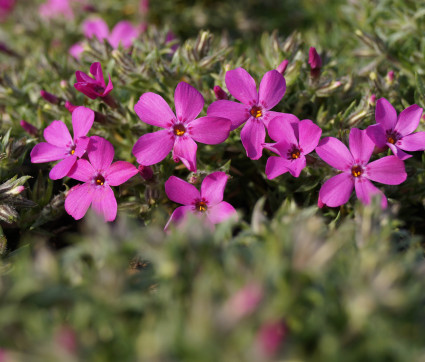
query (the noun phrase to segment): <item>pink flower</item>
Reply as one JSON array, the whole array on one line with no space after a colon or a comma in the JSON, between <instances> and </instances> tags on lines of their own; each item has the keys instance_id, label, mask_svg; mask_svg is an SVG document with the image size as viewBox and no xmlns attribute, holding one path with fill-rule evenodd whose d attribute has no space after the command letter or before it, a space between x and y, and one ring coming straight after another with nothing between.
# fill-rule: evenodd
<instances>
[{"instance_id":1,"label":"pink flower","mask_svg":"<svg viewBox=\"0 0 425 362\"><path fill-rule=\"evenodd\" d=\"M265 144L265 147L279 155L279 157L273 156L268 159L266 166L266 175L270 180L288 171L295 177L299 176L303 168L306 168L306 160L305 156L315 149L321 136L322 130L310 120L306 120L291 123L284 117L276 116L270 123L268 128L270 137L278 143L272 144Z\"/></svg>"},{"instance_id":2,"label":"pink flower","mask_svg":"<svg viewBox=\"0 0 425 362\"><path fill-rule=\"evenodd\" d=\"M281 345L284 341L286 337L287 333L287 329L283 321L274 321L273 322L269 322L262 325L257 335L256 341L258 346L260 350L261 355L269 358L275 355L278 351Z\"/></svg>"},{"instance_id":3,"label":"pink flower","mask_svg":"<svg viewBox=\"0 0 425 362\"><path fill-rule=\"evenodd\" d=\"M287 60L283 60L276 69L278 71L283 75L284 75L286 70L289 63L289 61Z\"/></svg>"},{"instance_id":4,"label":"pink flower","mask_svg":"<svg viewBox=\"0 0 425 362\"><path fill-rule=\"evenodd\" d=\"M71 46L69 50L69 54L75 58L75 59L79 60L81 55L84 51L84 49L81 43L75 43L75 44Z\"/></svg>"},{"instance_id":5,"label":"pink flower","mask_svg":"<svg viewBox=\"0 0 425 362\"><path fill-rule=\"evenodd\" d=\"M254 80L246 70L242 68L237 68L226 73L225 80L227 88L231 95L242 103L226 100L219 100L211 104L206 113L211 116L217 116L227 118L231 120L232 124L231 130L235 129L245 122L247 122L241 132L241 140L249 158L254 159L259 159L262 154L262 144L264 143L266 134L265 127L267 127L270 120L280 113L270 111L282 98L286 89L286 83L284 77L276 70L272 70L266 73L262 79L260 85L258 93Z\"/></svg>"},{"instance_id":6,"label":"pink flower","mask_svg":"<svg viewBox=\"0 0 425 362\"><path fill-rule=\"evenodd\" d=\"M141 136L133 147L133 151L138 163L147 166L155 164L161 161L173 150L173 158L177 163L180 159L190 171L196 172L196 157L197 145L195 141L207 144L218 144L227 139L231 124L229 120L221 117L211 116L196 118L202 110L204 103L203 97L195 88L184 82L180 82L176 88L174 96L176 112L176 116L162 97L154 93L144 93L134 107L136 113L143 122L165 129Z\"/></svg>"},{"instance_id":7,"label":"pink flower","mask_svg":"<svg viewBox=\"0 0 425 362\"><path fill-rule=\"evenodd\" d=\"M44 131L44 137L47 142L43 142L35 145L30 154L32 163L40 163L63 160L55 165L50 172L49 177L54 180L66 177L73 166L74 166L78 158L83 156L86 151L89 139L86 136L92 126L94 119L94 112L88 108L82 107L78 107L72 114L72 122L74 133L74 138L72 138L64 122L56 120L51 123Z\"/></svg>"},{"instance_id":8,"label":"pink flower","mask_svg":"<svg viewBox=\"0 0 425 362\"><path fill-rule=\"evenodd\" d=\"M310 66L312 70L317 70L321 68L322 66L322 61L320 56L314 47L310 47L309 52L309 58L308 63Z\"/></svg>"},{"instance_id":9,"label":"pink flower","mask_svg":"<svg viewBox=\"0 0 425 362\"><path fill-rule=\"evenodd\" d=\"M104 98L112 91L113 87L110 75L108 73L109 81L107 86L106 86L103 75L101 64L98 62L94 62L90 67L90 73L95 77L93 78L81 71L76 71L76 75L77 83L74 84L74 86L77 90L81 92L91 99L95 99L99 97Z\"/></svg>"},{"instance_id":10,"label":"pink flower","mask_svg":"<svg viewBox=\"0 0 425 362\"><path fill-rule=\"evenodd\" d=\"M15 4L15 0L0 0L0 20L1 22L6 20L11 12L13 11Z\"/></svg>"},{"instance_id":11,"label":"pink flower","mask_svg":"<svg viewBox=\"0 0 425 362\"><path fill-rule=\"evenodd\" d=\"M335 138L329 137L322 139L315 151L326 163L343 172L326 181L320 190L319 195L320 202L331 207L337 207L347 202L354 187L358 199L365 204L369 204L373 195L381 195L381 207L385 208L387 204L387 200L384 194L369 181L370 180L390 185L397 185L405 181L407 177L403 161L394 156L387 156L372 162L368 163L373 151L375 145L365 132L367 131L352 128L350 132L349 139L350 151L342 142Z\"/></svg>"},{"instance_id":12,"label":"pink flower","mask_svg":"<svg viewBox=\"0 0 425 362\"><path fill-rule=\"evenodd\" d=\"M70 190L65 201L65 211L78 221L84 216L91 204L96 213L103 215L105 221L112 221L116 218L117 210L117 203L111 186L117 186L125 182L139 172L136 167L130 163L125 161L119 161L112 163L114 156L114 150L112 144L103 138L96 136L91 136L87 150L87 154L89 161L85 159L79 159L74 167L71 171L68 176L74 179L84 182Z\"/></svg>"},{"instance_id":13,"label":"pink flower","mask_svg":"<svg viewBox=\"0 0 425 362\"><path fill-rule=\"evenodd\" d=\"M39 11L40 15L45 18L54 18L61 15L66 19L71 20L74 18L74 14L69 2L71 0L48 0L40 6Z\"/></svg>"},{"instance_id":14,"label":"pink flower","mask_svg":"<svg viewBox=\"0 0 425 362\"><path fill-rule=\"evenodd\" d=\"M179 178L172 176L165 182L165 191L169 199L175 202L183 205L174 210L165 228L166 230L170 223L178 223L182 221L188 212L200 216L205 216L210 223L215 224L222 222L233 217L237 217L236 211L233 206L223 200L224 189L227 182L228 176L223 172L215 172L206 176L202 183L200 192L194 186Z\"/></svg>"},{"instance_id":15,"label":"pink flower","mask_svg":"<svg viewBox=\"0 0 425 362\"><path fill-rule=\"evenodd\" d=\"M425 132L421 132L413 133L419 124L423 111L418 105L414 104L402 111L398 117L395 109L385 98L381 98L376 102L375 117L377 124L368 127L366 132L379 149L388 146L397 157L404 160L412 156L402 151L421 151L425 150Z\"/></svg>"},{"instance_id":16,"label":"pink flower","mask_svg":"<svg viewBox=\"0 0 425 362\"><path fill-rule=\"evenodd\" d=\"M134 40L139 36L140 30L132 25L129 21L122 21L118 22L110 33L108 26L103 19L97 18L96 19L86 20L83 24L83 32L86 38L91 38L95 36L99 41L103 41L105 38L115 50L121 44L124 48L128 48L132 45Z\"/></svg>"}]
</instances>

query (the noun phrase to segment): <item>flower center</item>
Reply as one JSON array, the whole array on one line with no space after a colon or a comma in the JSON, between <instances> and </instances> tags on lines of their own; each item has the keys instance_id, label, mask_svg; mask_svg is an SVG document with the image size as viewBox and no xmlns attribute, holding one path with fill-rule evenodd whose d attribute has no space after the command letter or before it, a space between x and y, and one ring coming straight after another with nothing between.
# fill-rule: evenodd
<instances>
[{"instance_id":1,"label":"flower center","mask_svg":"<svg viewBox=\"0 0 425 362\"><path fill-rule=\"evenodd\" d=\"M262 117L262 108L257 106L253 106L250 111L250 113L253 117L257 118Z\"/></svg>"},{"instance_id":2,"label":"flower center","mask_svg":"<svg viewBox=\"0 0 425 362\"><path fill-rule=\"evenodd\" d=\"M182 136L186 133L186 129L184 125L182 124L177 124L173 126L173 131L176 136Z\"/></svg>"},{"instance_id":3,"label":"flower center","mask_svg":"<svg viewBox=\"0 0 425 362\"><path fill-rule=\"evenodd\" d=\"M397 141L399 137L398 133L391 130L388 130L386 133L387 142L393 144L395 144Z\"/></svg>"},{"instance_id":4,"label":"flower center","mask_svg":"<svg viewBox=\"0 0 425 362\"><path fill-rule=\"evenodd\" d=\"M352 167L351 172L354 177L358 177L362 175L363 173L363 169L360 165L356 165Z\"/></svg>"},{"instance_id":5,"label":"flower center","mask_svg":"<svg viewBox=\"0 0 425 362\"><path fill-rule=\"evenodd\" d=\"M287 153L287 158L290 160L294 160L299 158L301 154L301 149L296 146L297 145L292 145L292 149Z\"/></svg>"},{"instance_id":6,"label":"flower center","mask_svg":"<svg viewBox=\"0 0 425 362\"><path fill-rule=\"evenodd\" d=\"M105 179L102 175L100 175L100 174L96 176L95 181L96 185L100 186L104 185Z\"/></svg>"},{"instance_id":7,"label":"flower center","mask_svg":"<svg viewBox=\"0 0 425 362\"><path fill-rule=\"evenodd\" d=\"M196 202L195 207L196 211L198 211L202 213L206 212L208 208L207 204L204 200L200 200Z\"/></svg>"},{"instance_id":8,"label":"flower center","mask_svg":"<svg viewBox=\"0 0 425 362\"><path fill-rule=\"evenodd\" d=\"M105 88L99 85L94 85L94 91L98 93L103 93L105 90Z\"/></svg>"},{"instance_id":9,"label":"flower center","mask_svg":"<svg viewBox=\"0 0 425 362\"><path fill-rule=\"evenodd\" d=\"M73 155L74 155L75 151L74 149L71 149L70 154Z\"/></svg>"}]
</instances>

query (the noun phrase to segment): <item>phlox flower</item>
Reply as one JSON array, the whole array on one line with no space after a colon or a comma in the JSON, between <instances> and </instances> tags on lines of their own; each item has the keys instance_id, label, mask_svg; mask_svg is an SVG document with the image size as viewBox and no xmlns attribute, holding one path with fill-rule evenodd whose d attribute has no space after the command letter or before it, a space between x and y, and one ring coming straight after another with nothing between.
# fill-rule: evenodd
<instances>
[{"instance_id":1,"label":"phlox flower","mask_svg":"<svg viewBox=\"0 0 425 362\"><path fill-rule=\"evenodd\" d=\"M276 70L271 70L264 75L261 81L258 92L255 81L245 69L238 68L233 70L226 72L225 79L226 85L228 90L232 96L242 103L226 100L219 100L214 102L208 107L207 114L210 116L217 116L230 119L232 123L231 130L238 128L242 123L247 122L241 131L241 140L249 158L254 159L259 159L262 154L262 145L265 141L266 129L270 120L280 113L270 111L273 107L277 105L284 95L286 88L286 83L284 77Z\"/></svg>"},{"instance_id":2,"label":"phlox flower","mask_svg":"<svg viewBox=\"0 0 425 362\"><path fill-rule=\"evenodd\" d=\"M68 176L84 183L73 188L69 191L65 201L65 209L74 219L79 220L84 216L91 204L96 213L102 215L106 221L112 221L116 218L117 210L117 203L111 186L116 186L120 185L138 173L137 168L129 162L123 161L119 161L112 163L114 156L114 149L111 143L99 136L91 136L87 151L88 160L80 158L72 169Z\"/></svg>"},{"instance_id":3,"label":"phlox flower","mask_svg":"<svg viewBox=\"0 0 425 362\"><path fill-rule=\"evenodd\" d=\"M41 163L62 160L52 168L48 176L54 180L63 178L67 175L76 162L78 158L82 157L86 151L89 139L86 135L91 128L94 121L94 112L88 108L82 107L78 107L72 114L72 121L74 137L72 138L68 129L64 122L57 120L53 121L44 131L44 137L47 142L42 142L34 146L30 154L32 163Z\"/></svg>"},{"instance_id":4,"label":"phlox flower","mask_svg":"<svg viewBox=\"0 0 425 362\"><path fill-rule=\"evenodd\" d=\"M134 108L136 113L143 122L165 129L141 136L133 147L133 151L138 163L147 166L155 164L163 160L172 149L173 158L177 163L180 159L190 171L197 172L196 157L197 145L195 141L207 144L218 144L226 140L229 134L231 124L230 120L216 116L197 117L203 108L204 100L201 94L195 88L184 82L180 82L177 86L174 95L176 116L162 97L154 93L149 92L142 95Z\"/></svg>"},{"instance_id":5,"label":"phlox flower","mask_svg":"<svg viewBox=\"0 0 425 362\"><path fill-rule=\"evenodd\" d=\"M371 156L375 145L365 132L367 131L354 128L350 130L349 141L350 150L338 139L331 137L327 137L321 140L319 144L316 148L316 153L328 164L342 172L326 181L321 188L319 192L319 206L326 205L332 207L340 206L348 201L354 187L358 199L365 204L369 204L373 195L381 195L381 205L384 209L387 205L387 200L384 194L371 183L370 180L389 185L398 185L405 181L407 177L405 170L404 162L394 156L387 156L369 163L369 160Z\"/></svg>"},{"instance_id":6,"label":"phlox flower","mask_svg":"<svg viewBox=\"0 0 425 362\"><path fill-rule=\"evenodd\" d=\"M236 211L233 206L223 200L224 189L227 182L228 176L223 172L215 172L205 177L202 183L200 191L193 185L175 176L171 176L165 183L165 191L169 199L175 202L183 205L174 210L165 228L166 230L170 223L178 223L183 220L187 213L191 213L200 216L205 216L208 221L213 224L220 223L232 217L237 217Z\"/></svg>"},{"instance_id":7,"label":"phlox flower","mask_svg":"<svg viewBox=\"0 0 425 362\"><path fill-rule=\"evenodd\" d=\"M392 150L393 154L402 160L408 159L412 156L402 151L421 151L425 150L425 132L412 133L417 129L422 115L423 109L416 104L412 105L401 112L397 118L397 113L393 106L384 98L381 98L376 102L375 117L377 124L369 126L366 132L378 148L385 148L386 145Z\"/></svg>"},{"instance_id":8,"label":"phlox flower","mask_svg":"<svg viewBox=\"0 0 425 362\"><path fill-rule=\"evenodd\" d=\"M15 4L15 0L0 0L0 22L4 21L8 18L9 14L13 11Z\"/></svg>"},{"instance_id":9,"label":"phlox flower","mask_svg":"<svg viewBox=\"0 0 425 362\"><path fill-rule=\"evenodd\" d=\"M100 41L107 40L114 49L118 48L120 43L125 48L129 48L133 44L134 40L138 37L140 33L140 29L136 28L128 21L123 20L117 23L110 33L108 26L104 20L100 18L94 18L96 19L87 20L83 22L83 32L86 38L90 38L95 37Z\"/></svg>"},{"instance_id":10,"label":"phlox flower","mask_svg":"<svg viewBox=\"0 0 425 362\"><path fill-rule=\"evenodd\" d=\"M272 144L265 144L264 147L276 153L280 156L271 156L267 162L265 171L268 178L272 179L288 171L295 177L299 176L301 172L306 166L306 160L305 156L315 149L321 136L322 130L310 120L305 120L298 122L289 122L285 117L277 116L270 121L268 129L269 135L276 143Z\"/></svg>"},{"instance_id":11,"label":"phlox flower","mask_svg":"<svg viewBox=\"0 0 425 362\"><path fill-rule=\"evenodd\" d=\"M103 98L107 97L112 90L113 86L110 75L108 74L109 81L107 87L104 80L102 68L100 62L94 62L90 67L90 73L95 77L93 78L81 71L76 71L76 75L77 83L74 84L75 89L81 92L91 99L95 99L99 97Z\"/></svg>"},{"instance_id":12,"label":"phlox flower","mask_svg":"<svg viewBox=\"0 0 425 362\"><path fill-rule=\"evenodd\" d=\"M47 0L46 2L40 5L39 9L39 13L42 17L47 18L54 18L61 15L66 19L71 20L74 18L74 14L70 4L70 0Z\"/></svg>"}]
</instances>

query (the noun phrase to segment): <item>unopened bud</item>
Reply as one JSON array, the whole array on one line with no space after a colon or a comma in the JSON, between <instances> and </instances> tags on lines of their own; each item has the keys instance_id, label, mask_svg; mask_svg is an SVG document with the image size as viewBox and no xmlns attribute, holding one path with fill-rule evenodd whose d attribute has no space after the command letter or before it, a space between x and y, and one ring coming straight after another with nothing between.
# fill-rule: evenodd
<instances>
[{"instance_id":1,"label":"unopened bud","mask_svg":"<svg viewBox=\"0 0 425 362\"><path fill-rule=\"evenodd\" d=\"M283 60L276 69L278 71L279 71L283 76L285 72L289 63L289 61L287 60Z\"/></svg>"},{"instance_id":2,"label":"unopened bud","mask_svg":"<svg viewBox=\"0 0 425 362\"><path fill-rule=\"evenodd\" d=\"M40 92L41 97L45 99L48 102L56 105L60 103L60 99L54 95L46 91L42 90Z\"/></svg>"},{"instance_id":3,"label":"unopened bud","mask_svg":"<svg viewBox=\"0 0 425 362\"><path fill-rule=\"evenodd\" d=\"M394 71L390 71L387 73L386 80L389 85L390 85L394 83Z\"/></svg>"},{"instance_id":4,"label":"unopened bud","mask_svg":"<svg viewBox=\"0 0 425 362\"><path fill-rule=\"evenodd\" d=\"M9 195L17 195L21 193L25 188L24 186L17 186L11 189L11 190L6 193Z\"/></svg>"},{"instance_id":5,"label":"unopened bud","mask_svg":"<svg viewBox=\"0 0 425 362\"><path fill-rule=\"evenodd\" d=\"M38 133L38 129L36 127L29 123L24 120L21 120L20 123L21 127L29 134L32 135L36 135Z\"/></svg>"},{"instance_id":6,"label":"unopened bud","mask_svg":"<svg viewBox=\"0 0 425 362\"><path fill-rule=\"evenodd\" d=\"M226 92L219 86L214 86L214 93L217 100L228 100L229 97L228 96Z\"/></svg>"},{"instance_id":7,"label":"unopened bud","mask_svg":"<svg viewBox=\"0 0 425 362\"><path fill-rule=\"evenodd\" d=\"M154 174L152 168L149 166L147 166L139 165L138 169L141 176L144 180L148 181L152 179Z\"/></svg>"},{"instance_id":8,"label":"unopened bud","mask_svg":"<svg viewBox=\"0 0 425 362\"><path fill-rule=\"evenodd\" d=\"M327 97L334 93L335 90L339 88L342 84L340 81L331 81L331 82L321 87L316 91L316 95L322 97Z\"/></svg>"},{"instance_id":9,"label":"unopened bud","mask_svg":"<svg viewBox=\"0 0 425 362\"><path fill-rule=\"evenodd\" d=\"M62 89L66 89L68 86L68 82L65 80L61 80L60 82L60 86Z\"/></svg>"},{"instance_id":10,"label":"unopened bud","mask_svg":"<svg viewBox=\"0 0 425 362\"><path fill-rule=\"evenodd\" d=\"M71 113L77 108L79 107L74 105L68 101L66 101L64 106L66 106L64 107L68 109L67 110Z\"/></svg>"},{"instance_id":11,"label":"unopened bud","mask_svg":"<svg viewBox=\"0 0 425 362\"><path fill-rule=\"evenodd\" d=\"M264 357L269 358L275 355L279 349L285 338L287 334L287 329L283 321L278 321L276 322L269 322L261 326L257 336L257 346L258 344L260 354Z\"/></svg>"},{"instance_id":12,"label":"unopened bud","mask_svg":"<svg viewBox=\"0 0 425 362\"><path fill-rule=\"evenodd\" d=\"M311 71L310 69L310 74L311 78L315 79L319 78L322 65L322 61L321 58L314 47L310 47L308 64L310 65Z\"/></svg>"},{"instance_id":13,"label":"unopened bud","mask_svg":"<svg viewBox=\"0 0 425 362\"><path fill-rule=\"evenodd\" d=\"M376 95L374 94L372 94L369 98L368 102L370 106L375 106L376 104Z\"/></svg>"}]
</instances>

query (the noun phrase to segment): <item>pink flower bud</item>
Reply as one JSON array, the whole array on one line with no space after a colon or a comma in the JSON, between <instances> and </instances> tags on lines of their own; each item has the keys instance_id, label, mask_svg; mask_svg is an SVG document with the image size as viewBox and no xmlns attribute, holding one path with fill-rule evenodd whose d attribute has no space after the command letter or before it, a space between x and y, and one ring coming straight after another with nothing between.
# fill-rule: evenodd
<instances>
[{"instance_id":1,"label":"pink flower bud","mask_svg":"<svg viewBox=\"0 0 425 362\"><path fill-rule=\"evenodd\" d=\"M271 357L275 355L278 351L287 334L287 329L285 325L281 320L276 322L269 322L261 326L260 330L257 335L257 342L261 354L266 357Z\"/></svg>"},{"instance_id":2,"label":"pink flower bud","mask_svg":"<svg viewBox=\"0 0 425 362\"><path fill-rule=\"evenodd\" d=\"M59 346L70 354L75 354L77 349L77 344L75 331L69 327L67 326L62 326L56 335L56 340Z\"/></svg>"},{"instance_id":3,"label":"pink flower bud","mask_svg":"<svg viewBox=\"0 0 425 362\"><path fill-rule=\"evenodd\" d=\"M214 86L214 92L217 100L228 100L229 97L228 96L226 92L219 86Z\"/></svg>"},{"instance_id":4,"label":"pink flower bud","mask_svg":"<svg viewBox=\"0 0 425 362\"><path fill-rule=\"evenodd\" d=\"M138 169L141 176L144 180L148 181L152 179L153 177L153 171L151 167L149 166L147 166L139 165Z\"/></svg>"},{"instance_id":5,"label":"pink flower bud","mask_svg":"<svg viewBox=\"0 0 425 362\"><path fill-rule=\"evenodd\" d=\"M45 99L48 102L56 105L60 103L60 99L54 95L46 91L42 90L40 92L41 97Z\"/></svg>"},{"instance_id":6,"label":"pink flower bud","mask_svg":"<svg viewBox=\"0 0 425 362\"><path fill-rule=\"evenodd\" d=\"M289 63L289 61L287 60L283 60L276 69L278 71L279 71L283 76L285 72Z\"/></svg>"},{"instance_id":7,"label":"pink flower bud","mask_svg":"<svg viewBox=\"0 0 425 362\"><path fill-rule=\"evenodd\" d=\"M32 135L36 135L38 133L38 129L36 127L29 123L24 120L21 120L20 123L21 127L29 134Z\"/></svg>"},{"instance_id":8,"label":"pink flower bud","mask_svg":"<svg viewBox=\"0 0 425 362\"><path fill-rule=\"evenodd\" d=\"M149 10L149 0L140 0L139 7L140 12L141 14L146 16Z\"/></svg>"},{"instance_id":9,"label":"pink flower bud","mask_svg":"<svg viewBox=\"0 0 425 362\"><path fill-rule=\"evenodd\" d=\"M395 75L394 71L389 71L387 74L387 83L391 85L392 84L393 84L395 76Z\"/></svg>"},{"instance_id":10,"label":"pink flower bud","mask_svg":"<svg viewBox=\"0 0 425 362\"><path fill-rule=\"evenodd\" d=\"M60 83L61 88L65 89L66 87L67 89L68 84L69 83L65 80L61 80Z\"/></svg>"},{"instance_id":11,"label":"pink flower bud","mask_svg":"<svg viewBox=\"0 0 425 362\"><path fill-rule=\"evenodd\" d=\"M7 193L7 194L12 195L17 195L21 193L25 188L24 186L17 186L15 187L8 192Z\"/></svg>"},{"instance_id":12,"label":"pink flower bud","mask_svg":"<svg viewBox=\"0 0 425 362\"><path fill-rule=\"evenodd\" d=\"M79 106L76 106L74 105L68 101L66 101L65 104L65 108L67 108L67 110L71 113Z\"/></svg>"},{"instance_id":13,"label":"pink flower bud","mask_svg":"<svg viewBox=\"0 0 425 362\"><path fill-rule=\"evenodd\" d=\"M260 285L255 284L251 284L246 286L235 293L229 300L226 304L226 308L230 311L229 315L232 315L234 318L239 319L244 317L252 313L257 307L261 301L263 297L263 291Z\"/></svg>"},{"instance_id":14,"label":"pink flower bud","mask_svg":"<svg viewBox=\"0 0 425 362\"><path fill-rule=\"evenodd\" d=\"M377 95L373 94L369 97L368 103L370 104L368 105L375 106L376 104L376 96Z\"/></svg>"},{"instance_id":15,"label":"pink flower bud","mask_svg":"<svg viewBox=\"0 0 425 362\"><path fill-rule=\"evenodd\" d=\"M308 62L312 70L319 69L322 67L322 62L321 58L314 47L310 47L309 52L309 58Z\"/></svg>"}]
</instances>

